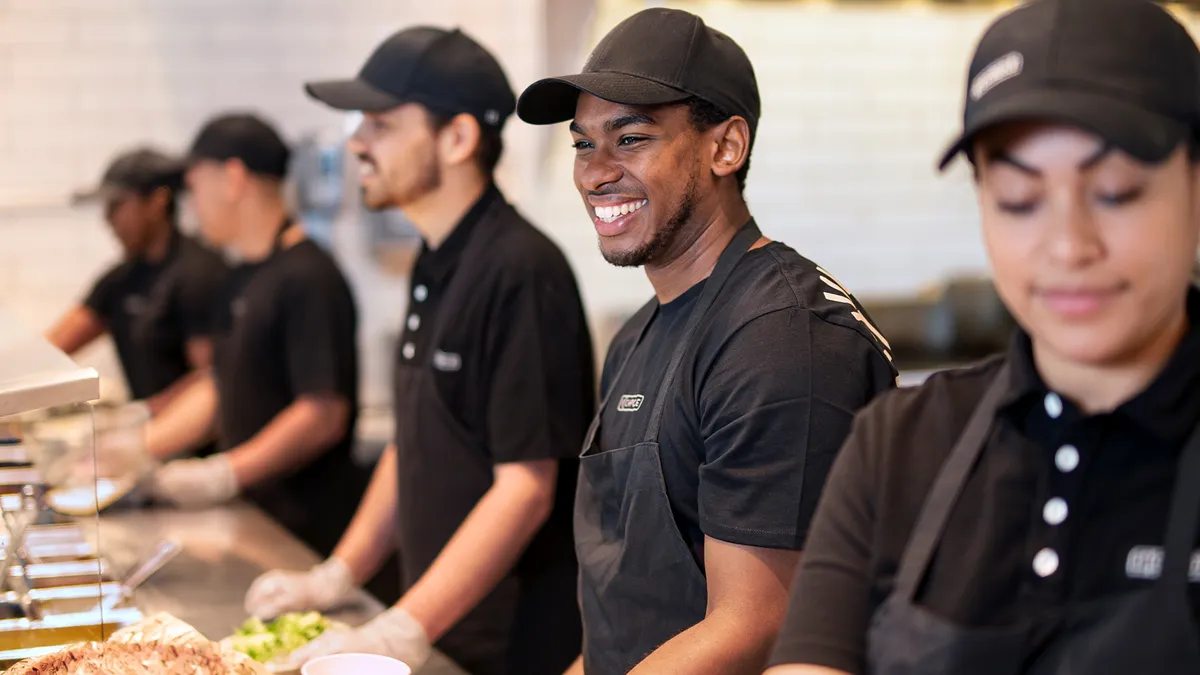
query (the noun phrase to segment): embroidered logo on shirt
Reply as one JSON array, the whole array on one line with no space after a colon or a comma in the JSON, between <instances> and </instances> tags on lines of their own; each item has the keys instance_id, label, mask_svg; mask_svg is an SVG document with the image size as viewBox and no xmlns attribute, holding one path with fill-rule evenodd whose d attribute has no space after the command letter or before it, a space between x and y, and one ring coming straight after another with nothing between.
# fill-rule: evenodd
<instances>
[{"instance_id":1,"label":"embroidered logo on shirt","mask_svg":"<svg viewBox=\"0 0 1200 675\"><path fill-rule=\"evenodd\" d=\"M1154 546L1135 546L1128 554L1125 568L1127 577L1133 579L1151 580L1158 579L1161 574L1164 561L1163 548ZM1189 581L1194 582L1200 582L1200 552L1194 552L1191 559L1189 569Z\"/></svg>"},{"instance_id":2,"label":"embroidered logo on shirt","mask_svg":"<svg viewBox=\"0 0 1200 675\"><path fill-rule=\"evenodd\" d=\"M620 397L617 408L618 412L635 412L639 410L644 401L644 395L624 395Z\"/></svg>"},{"instance_id":3,"label":"embroidered logo on shirt","mask_svg":"<svg viewBox=\"0 0 1200 675\"><path fill-rule=\"evenodd\" d=\"M435 369L446 372L456 372L460 370L462 366L462 360L460 355L458 354L444 352L440 350L436 350L433 355L432 360L432 364Z\"/></svg>"}]
</instances>

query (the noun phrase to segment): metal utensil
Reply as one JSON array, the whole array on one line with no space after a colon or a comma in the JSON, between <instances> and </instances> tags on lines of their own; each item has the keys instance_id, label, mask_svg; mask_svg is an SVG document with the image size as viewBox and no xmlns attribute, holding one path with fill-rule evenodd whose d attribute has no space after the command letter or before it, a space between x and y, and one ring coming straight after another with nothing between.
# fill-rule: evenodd
<instances>
[{"instance_id":1,"label":"metal utensil","mask_svg":"<svg viewBox=\"0 0 1200 675\"><path fill-rule=\"evenodd\" d=\"M0 590L5 586L9 587L16 593L21 610L28 619L35 620L42 618L41 604L31 597L30 592L33 588L29 573L29 565L33 562L26 546L26 531L30 523L36 518L38 507L36 491L30 486L25 486L21 492L21 498L18 510L10 509L0 502L0 512L8 535L3 560L0 560ZM20 576L9 574L13 565L19 565Z\"/></svg>"},{"instance_id":2,"label":"metal utensil","mask_svg":"<svg viewBox=\"0 0 1200 675\"><path fill-rule=\"evenodd\" d=\"M182 546L175 541L166 541L159 544L151 555L140 564L135 567L120 584L118 592L104 597L97 606L101 611L109 611L132 596L134 591L167 563L182 551Z\"/></svg>"}]
</instances>

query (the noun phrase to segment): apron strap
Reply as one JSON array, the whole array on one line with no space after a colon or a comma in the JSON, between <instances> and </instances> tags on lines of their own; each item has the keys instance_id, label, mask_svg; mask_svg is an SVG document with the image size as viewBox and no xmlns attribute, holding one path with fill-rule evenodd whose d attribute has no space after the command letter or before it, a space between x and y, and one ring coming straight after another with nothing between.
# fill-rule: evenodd
<instances>
[{"instance_id":1,"label":"apron strap","mask_svg":"<svg viewBox=\"0 0 1200 675\"><path fill-rule=\"evenodd\" d=\"M925 501L911 536L899 563L895 593L906 601L912 603L955 505L972 471L983 451L1000 401L1009 386L1009 367L1007 360L993 378L983 397L976 406L967 424L939 473Z\"/></svg>"},{"instance_id":2,"label":"apron strap","mask_svg":"<svg viewBox=\"0 0 1200 675\"><path fill-rule=\"evenodd\" d=\"M274 237L270 254L272 256L280 251L282 246L282 242L286 233L294 223L292 216L285 213L283 220L278 229Z\"/></svg>"},{"instance_id":3,"label":"apron strap","mask_svg":"<svg viewBox=\"0 0 1200 675\"><path fill-rule=\"evenodd\" d=\"M668 396L664 395L670 388L686 351L690 347L694 333L742 257L763 235L752 218L739 231L721 254L698 299L692 309L682 337L679 342L661 382L655 397L655 404L648 422L644 442L657 442L662 418Z\"/></svg>"},{"instance_id":4,"label":"apron strap","mask_svg":"<svg viewBox=\"0 0 1200 675\"><path fill-rule=\"evenodd\" d=\"M582 447L581 455L586 454L593 445L600 426L601 416L609 401L616 384L624 372L631 360L636 347L641 341L658 312L658 306L656 302L647 305L639 312L643 317L637 331L637 336L632 347L627 354L610 382L610 387L601 400L591 422Z\"/></svg>"},{"instance_id":5,"label":"apron strap","mask_svg":"<svg viewBox=\"0 0 1200 675\"><path fill-rule=\"evenodd\" d=\"M1200 424L1193 431L1185 445L1178 467L1164 548L1164 561L1160 582L1180 587L1180 593L1185 593L1190 586L1190 571L1193 549L1195 545L1197 529L1200 524Z\"/></svg>"}]
</instances>

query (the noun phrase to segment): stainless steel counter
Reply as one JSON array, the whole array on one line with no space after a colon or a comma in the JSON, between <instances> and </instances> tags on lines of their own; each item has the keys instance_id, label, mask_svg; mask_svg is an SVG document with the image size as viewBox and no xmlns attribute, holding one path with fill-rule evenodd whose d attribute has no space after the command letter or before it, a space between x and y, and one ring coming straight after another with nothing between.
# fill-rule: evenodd
<instances>
[{"instance_id":1,"label":"stainless steel counter","mask_svg":"<svg viewBox=\"0 0 1200 675\"><path fill-rule=\"evenodd\" d=\"M120 573L130 568L151 551L162 540L173 539L182 545L183 551L140 588L135 597L137 605L146 615L163 610L190 624L210 639L222 639L245 619L243 598L252 581L269 568L306 569L319 561L317 555L280 526L249 504L236 504L211 510L192 512L154 509L114 511L101 516L98 537L101 552ZM383 610L382 605L363 592L353 606L329 613L332 617L351 625L357 625ZM436 654L420 675L467 675L441 655Z\"/></svg>"}]
</instances>

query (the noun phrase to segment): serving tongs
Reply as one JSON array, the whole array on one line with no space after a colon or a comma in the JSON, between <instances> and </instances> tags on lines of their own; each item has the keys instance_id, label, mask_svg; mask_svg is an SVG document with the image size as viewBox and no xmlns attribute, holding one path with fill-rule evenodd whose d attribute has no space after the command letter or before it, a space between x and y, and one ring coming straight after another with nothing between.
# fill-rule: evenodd
<instances>
[{"instance_id":1,"label":"serving tongs","mask_svg":"<svg viewBox=\"0 0 1200 675\"><path fill-rule=\"evenodd\" d=\"M29 576L29 564L39 562L29 551L26 545L26 535L28 526L36 519L39 509L38 491L32 485L27 485L22 488L19 507L13 510L0 501L0 515L8 532L3 560L0 560L0 590L7 588L13 591L17 597L18 604L24 616L30 620L40 620L43 615L40 602L33 598L30 591L34 588ZM19 566L20 575L13 575L12 570L14 565Z\"/></svg>"},{"instance_id":2,"label":"serving tongs","mask_svg":"<svg viewBox=\"0 0 1200 675\"><path fill-rule=\"evenodd\" d=\"M167 563L182 551L181 545L173 541L164 541L159 544L151 555L133 568L124 580L120 584L117 592L103 597L95 609L103 612L110 611L122 602L132 597L134 591Z\"/></svg>"}]
</instances>

